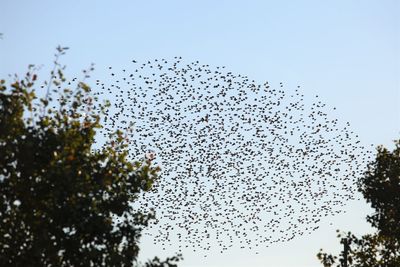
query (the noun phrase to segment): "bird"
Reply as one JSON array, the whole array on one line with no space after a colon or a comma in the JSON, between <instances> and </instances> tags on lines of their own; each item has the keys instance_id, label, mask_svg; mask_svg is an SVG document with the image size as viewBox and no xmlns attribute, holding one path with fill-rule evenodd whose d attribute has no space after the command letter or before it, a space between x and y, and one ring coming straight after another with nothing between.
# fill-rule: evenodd
<instances>
[{"instance_id":1,"label":"bird","mask_svg":"<svg viewBox=\"0 0 400 267\"><path fill-rule=\"evenodd\" d=\"M322 97L308 97L299 86L288 89L282 81L276 86L270 81L258 83L248 75L234 73L224 66L213 66L199 61L187 62L180 55L170 59L162 58L140 62L132 59L133 65L120 68L108 67L110 77L96 80L96 87L91 89L99 102L108 100L112 103L102 121L104 126L98 132L99 146L113 132L119 129L129 129L129 148L132 160L146 159L161 167L161 171L151 190L139 196L133 207L146 214L155 209L157 219L153 220L145 234L151 237L154 243L166 248L176 239L180 248L206 252L212 249L218 249L223 253L235 246L259 253L262 247L267 247L275 243L289 242L297 237L311 233L317 229L320 223L344 211L344 206L348 201L356 198L356 181L364 172L370 149L362 145L359 138L351 129L351 125L330 114L331 109L322 101Z\"/></svg>"}]
</instances>

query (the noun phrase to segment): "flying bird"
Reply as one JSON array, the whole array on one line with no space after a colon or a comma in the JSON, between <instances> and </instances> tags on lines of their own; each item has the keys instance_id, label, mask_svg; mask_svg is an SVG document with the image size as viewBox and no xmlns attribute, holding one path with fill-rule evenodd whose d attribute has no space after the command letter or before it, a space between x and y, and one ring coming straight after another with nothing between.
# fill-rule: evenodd
<instances>
[{"instance_id":1,"label":"flying bird","mask_svg":"<svg viewBox=\"0 0 400 267\"><path fill-rule=\"evenodd\" d=\"M318 98L308 98L299 88L286 88L282 82L275 89L272 82L259 83L245 75L232 73L224 67L213 67L198 61L186 62L180 56L169 60L165 59L147 60L142 63L132 60L133 65L122 69L109 68L110 77L96 83L98 87L92 89L100 101L107 99L112 103L103 122L104 127L99 134L106 137L117 129L128 129L128 123L134 124L128 140L134 161L144 154L146 159L161 167L162 171L152 190L141 195L134 205L139 210L146 213L153 209L158 213L148 232L155 242L165 247L178 239L181 248L201 249L205 252L218 248L222 252L236 246L255 250L276 243L287 242L299 236L314 232L323 220L342 212L347 202L356 197L356 181L362 175L369 152L361 143L348 124L331 115L331 109Z\"/></svg>"}]
</instances>

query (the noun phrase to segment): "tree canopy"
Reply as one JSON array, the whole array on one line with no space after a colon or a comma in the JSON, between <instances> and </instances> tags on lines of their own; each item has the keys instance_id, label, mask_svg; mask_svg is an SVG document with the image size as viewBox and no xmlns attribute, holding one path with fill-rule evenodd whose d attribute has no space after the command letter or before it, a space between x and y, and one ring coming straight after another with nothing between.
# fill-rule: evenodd
<instances>
[{"instance_id":1,"label":"tree canopy","mask_svg":"<svg viewBox=\"0 0 400 267\"><path fill-rule=\"evenodd\" d=\"M32 64L23 79L16 76L9 86L5 80L0 80L0 256L0 266L136 266L141 232L155 216L154 212L143 214L136 211L132 206L140 193L150 189L160 168L152 166L150 159L131 163L126 142L126 134L118 129L101 148L94 148L96 132L101 126L100 119L107 107L107 103L100 103L102 112L94 111L94 105L98 105L90 93L90 86L84 82L91 69L84 71L83 81L68 80L63 73L64 68L58 62L58 57L65 53L66 48L58 47L53 71L50 80L40 88L47 91L44 97L37 97L38 76L35 68ZM145 267L174 266L181 256L175 256L163 262L157 258L146 263Z\"/></svg>"},{"instance_id":2,"label":"tree canopy","mask_svg":"<svg viewBox=\"0 0 400 267\"><path fill-rule=\"evenodd\" d=\"M371 162L364 176L359 182L358 187L366 200L375 211L372 215L367 216L367 221L378 230L373 234L368 234L361 237L356 236L350 232L344 234L339 234L342 244L348 244L349 247L342 252L339 256L335 256L321 252L317 255L321 262L326 267L340 266L363 267L396 267L400 266L400 140L396 141L394 150L390 151L382 146L378 147L377 154L375 161ZM344 255L348 252L348 256Z\"/></svg>"}]
</instances>

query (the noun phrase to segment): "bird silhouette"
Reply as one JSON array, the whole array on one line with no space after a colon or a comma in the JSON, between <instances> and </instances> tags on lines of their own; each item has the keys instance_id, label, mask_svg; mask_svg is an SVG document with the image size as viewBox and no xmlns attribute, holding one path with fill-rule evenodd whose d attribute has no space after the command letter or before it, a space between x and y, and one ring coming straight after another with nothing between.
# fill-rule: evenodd
<instances>
[{"instance_id":1,"label":"bird silhouette","mask_svg":"<svg viewBox=\"0 0 400 267\"><path fill-rule=\"evenodd\" d=\"M119 71L109 66L110 75L105 82L97 81L97 88L92 88L100 101L107 99L113 103L105 116L100 134L106 137L117 129L127 130L130 122L134 125L129 137L129 149L135 157L142 155L161 167L161 173L151 191L143 193L134 205L142 212L157 211L157 218L150 225L150 229L146 234L151 236L155 243L166 247L177 241L180 249L189 248L206 251L218 248L223 252L234 246L251 249L257 253L263 247L280 242L286 242L302 235L312 233L324 219L342 212L344 204L355 198L357 180L363 173L370 151L360 144L358 137L350 129L349 123L343 122L331 115L336 108L329 108L317 97L306 98L299 86L293 89L285 89L284 83L280 82L277 90L268 82L257 83L247 76L227 71L225 67L213 67L198 61L187 63L180 56L169 60L163 59L147 60L142 63L132 60L133 65Z\"/></svg>"}]
</instances>

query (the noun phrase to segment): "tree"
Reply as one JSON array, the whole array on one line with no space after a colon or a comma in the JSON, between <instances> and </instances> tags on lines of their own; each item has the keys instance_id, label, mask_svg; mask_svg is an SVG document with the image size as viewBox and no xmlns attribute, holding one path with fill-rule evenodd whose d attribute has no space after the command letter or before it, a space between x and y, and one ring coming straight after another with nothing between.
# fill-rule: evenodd
<instances>
[{"instance_id":1,"label":"tree","mask_svg":"<svg viewBox=\"0 0 400 267\"><path fill-rule=\"evenodd\" d=\"M71 89L73 82L64 77L62 66L58 62L59 56L65 53L66 48L58 47L53 71L49 82L42 88L47 89L46 96L41 98L36 97L37 76L35 67L31 66L23 79L16 77L8 88L4 79L0 81L0 266L137 266L138 243L142 230L154 216L154 212L145 215L134 210L131 205L137 198L139 193L150 189L152 184L156 179L159 168L151 165L151 161L130 162L125 133L117 130L101 148L94 149L96 130L101 127L100 120L108 105L104 103L100 103L100 115L94 108L96 101L90 94L91 88L84 82L76 82L76 89ZM147 267L174 266L181 256L177 256L168 259L164 262L156 258L146 264ZM58 99L53 99L54 93L58 93ZM87 79L89 70L84 72Z\"/></svg>"},{"instance_id":2,"label":"tree","mask_svg":"<svg viewBox=\"0 0 400 267\"><path fill-rule=\"evenodd\" d=\"M378 147L377 156L375 161L369 164L368 169L363 178L359 182L358 186L359 190L367 201L375 211L372 215L367 216L367 220L373 227L377 228L377 233L365 235L359 238L350 232L344 235L340 234L342 244L347 243L348 247L338 257L333 255L321 252L317 255L321 262L326 267L337 266L370 267L396 267L400 266L400 140L395 141L395 149L391 152L382 146ZM348 256L344 255L348 252Z\"/></svg>"}]
</instances>

